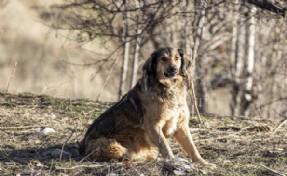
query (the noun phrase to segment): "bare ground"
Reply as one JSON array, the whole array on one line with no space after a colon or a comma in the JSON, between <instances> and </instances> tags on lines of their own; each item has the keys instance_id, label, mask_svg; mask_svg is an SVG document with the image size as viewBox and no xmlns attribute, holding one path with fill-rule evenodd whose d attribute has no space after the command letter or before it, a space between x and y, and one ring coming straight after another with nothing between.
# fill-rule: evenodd
<instances>
[{"instance_id":1,"label":"bare ground","mask_svg":"<svg viewBox=\"0 0 287 176\"><path fill-rule=\"evenodd\" d=\"M285 124L274 133L274 129L280 124L268 120L258 119L239 119L233 120L229 117L204 117L204 124L197 124L195 118L191 120L192 131L195 142L204 158L217 165L217 169L212 170L191 162L181 150L175 142L171 140L172 148L178 159L171 161L165 161L159 158L157 161L148 162L134 161L124 161L126 162L113 161L106 163L93 162L81 156L77 153L77 141L81 140L88 125L102 112L112 104L106 103L94 102L86 100L77 100L59 99L47 96L41 96L29 94L12 95L0 93L0 175L283 175L287 173L287 125ZM42 127L53 128L56 132L44 135L35 131Z\"/></svg>"}]
</instances>

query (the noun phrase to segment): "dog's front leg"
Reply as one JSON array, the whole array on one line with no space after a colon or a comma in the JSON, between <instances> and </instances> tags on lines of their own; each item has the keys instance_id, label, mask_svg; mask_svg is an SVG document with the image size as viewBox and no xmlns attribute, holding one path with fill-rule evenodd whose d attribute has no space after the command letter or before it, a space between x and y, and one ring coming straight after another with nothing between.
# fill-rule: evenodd
<instances>
[{"instance_id":1,"label":"dog's front leg","mask_svg":"<svg viewBox=\"0 0 287 176\"><path fill-rule=\"evenodd\" d=\"M189 125L189 111L187 110L186 112L181 114L179 118L180 120L178 124L177 125L178 127L174 134L174 136L179 144L180 144L183 150L188 153L189 157L191 157L192 161L194 162L198 162L208 165L209 163L202 158L195 145L190 132Z\"/></svg>"},{"instance_id":2,"label":"dog's front leg","mask_svg":"<svg viewBox=\"0 0 287 176\"><path fill-rule=\"evenodd\" d=\"M181 125L174 134L174 136L183 149L185 151L186 151L191 158L193 162L200 162L204 164L208 164L201 156L198 151L194 143L190 132L188 127L185 125Z\"/></svg>"},{"instance_id":3,"label":"dog's front leg","mask_svg":"<svg viewBox=\"0 0 287 176\"><path fill-rule=\"evenodd\" d=\"M193 162L199 162L205 165L211 166L209 167L212 168L216 168L216 165L213 164L208 162L202 158L197 149L194 143L188 126L188 122L186 121L180 124L178 129L177 130L174 134L174 136L183 149L185 151L186 151L191 158Z\"/></svg>"},{"instance_id":4,"label":"dog's front leg","mask_svg":"<svg viewBox=\"0 0 287 176\"><path fill-rule=\"evenodd\" d=\"M172 151L167 140L164 135L160 126L156 125L157 126L152 127L147 130L148 132L149 137L154 144L158 147L161 154L163 158L174 158L173 152Z\"/></svg>"}]
</instances>

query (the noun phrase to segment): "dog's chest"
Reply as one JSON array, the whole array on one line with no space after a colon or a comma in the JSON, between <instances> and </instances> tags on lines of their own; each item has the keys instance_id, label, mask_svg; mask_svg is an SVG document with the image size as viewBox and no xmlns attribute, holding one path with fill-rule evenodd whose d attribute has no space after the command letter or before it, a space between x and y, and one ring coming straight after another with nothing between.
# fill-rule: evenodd
<instances>
[{"instance_id":1,"label":"dog's chest","mask_svg":"<svg viewBox=\"0 0 287 176\"><path fill-rule=\"evenodd\" d=\"M183 120L183 118L187 117L189 113L188 108L184 99L183 100L179 99L177 100L179 101L174 101L173 103L169 103L164 106L163 109L163 113L161 116L163 121L165 122L163 126L163 133L167 136L174 134L174 133L177 129L179 125Z\"/></svg>"},{"instance_id":2,"label":"dog's chest","mask_svg":"<svg viewBox=\"0 0 287 176\"><path fill-rule=\"evenodd\" d=\"M163 127L163 131L166 137L167 136L171 135L176 131L178 122L180 117L181 112L182 114L181 108L180 108L177 106L171 109L166 109L164 113L163 114L164 119L163 119L165 122Z\"/></svg>"}]
</instances>

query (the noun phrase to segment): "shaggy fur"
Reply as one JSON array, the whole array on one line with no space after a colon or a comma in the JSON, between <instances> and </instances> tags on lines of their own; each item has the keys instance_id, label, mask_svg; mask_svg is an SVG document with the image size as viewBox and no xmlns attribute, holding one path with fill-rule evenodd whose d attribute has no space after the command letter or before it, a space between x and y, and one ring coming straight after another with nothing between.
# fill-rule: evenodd
<instances>
[{"instance_id":1,"label":"shaggy fur","mask_svg":"<svg viewBox=\"0 0 287 176\"><path fill-rule=\"evenodd\" d=\"M200 162L204 164L209 164L200 155L193 142L188 123L190 114L187 104L187 92L190 86L189 70L191 61L186 57L180 49L166 48L162 48L153 52L150 57L145 63L143 67L143 73L136 86L125 95L119 102L114 105L94 121L87 131L85 136L80 145L80 153L99 161L105 161L113 159L139 159L150 160L157 157L158 149L163 158L175 158L166 137L174 136L177 141L194 162Z\"/></svg>"}]
</instances>

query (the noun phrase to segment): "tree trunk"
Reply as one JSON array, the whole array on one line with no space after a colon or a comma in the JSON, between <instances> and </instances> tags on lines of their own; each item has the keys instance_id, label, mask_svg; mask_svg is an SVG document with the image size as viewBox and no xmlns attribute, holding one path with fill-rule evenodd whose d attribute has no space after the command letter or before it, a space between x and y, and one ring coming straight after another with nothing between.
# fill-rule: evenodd
<instances>
[{"instance_id":1,"label":"tree trunk","mask_svg":"<svg viewBox=\"0 0 287 176\"><path fill-rule=\"evenodd\" d=\"M202 113L206 113L206 107L205 96L206 88L204 79L205 75L205 71L203 67L203 58L199 57L198 54L198 49L201 41L202 41L205 28L206 14L206 2L203 0L198 0L200 1L195 1L195 10L198 11L198 14L196 22L194 26L195 29L194 44L192 51L192 56L193 64L195 67L195 73L196 77L195 88L197 103L200 112Z\"/></svg>"},{"instance_id":2,"label":"tree trunk","mask_svg":"<svg viewBox=\"0 0 287 176\"><path fill-rule=\"evenodd\" d=\"M242 77L244 58L245 54L244 50L245 36L245 19L244 17L240 15L238 11L243 11L244 7L242 6L240 7L235 7L236 9L234 16L235 17L236 25L233 29L233 37L235 37L235 45L233 69L232 69L234 81L233 82L232 98L231 107L231 111L233 116L239 116L240 114L240 101L242 93Z\"/></svg>"},{"instance_id":3,"label":"tree trunk","mask_svg":"<svg viewBox=\"0 0 287 176\"><path fill-rule=\"evenodd\" d=\"M140 48L141 38L142 27L141 22L142 16L140 8L140 2L139 0L135 0L136 8L138 9L137 12L137 21L136 38L136 42L135 46L134 55L132 75L131 88L136 85L137 80L138 62Z\"/></svg>"},{"instance_id":4,"label":"tree trunk","mask_svg":"<svg viewBox=\"0 0 287 176\"><path fill-rule=\"evenodd\" d=\"M128 34L129 26L128 17L129 19L129 13L128 11L124 11L123 14L123 39L122 39L124 46L123 59L123 63L121 76L120 85L119 95L118 99L120 99L123 95L125 92L126 82L128 67L129 53L130 43ZM125 9L126 9L126 4L123 4ZM125 1L122 2L125 3Z\"/></svg>"},{"instance_id":5,"label":"tree trunk","mask_svg":"<svg viewBox=\"0 0 287 176\"><path fill-rule=\"evenodd\" d=\"M254 63L255 42L256 24L255 14L256 12L256 7L251 7L249 11L249 16L247 34L247 61L246 65L247 65L244 81L245 85L244 86L244 90L241 102L241 110L240 114L243 116L249 115L248 114L248 110L253 99L252 96L253 77Z\"/></svg>"},{"instance_id":6,"label":"tree trunk","mask_svg":"<svg viewBox=\"0 0 287 176\"><path fill-rule=\"evenodd\" d=\"M191 58L192 58L192 24L192 20L190 16L186 15L187 16L183 16L184 22L184 24L182 26L182 30L181 35L182 33L181 42L181 48L185 50L186 55ZM182 1L181 7L182 5L182 11L192 11L193 9L192 2L186 1Z\"/></svg>"}]
</instances>

